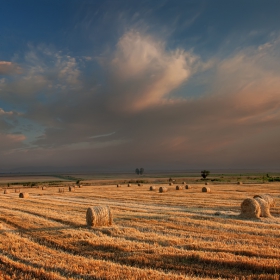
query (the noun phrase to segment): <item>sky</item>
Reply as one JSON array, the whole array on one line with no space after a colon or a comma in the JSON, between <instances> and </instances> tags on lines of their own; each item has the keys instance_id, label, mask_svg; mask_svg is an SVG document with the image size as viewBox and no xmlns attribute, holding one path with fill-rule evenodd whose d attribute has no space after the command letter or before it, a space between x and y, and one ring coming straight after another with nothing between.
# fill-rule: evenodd
<instances>
[{"instance_id":1,"label":"sky","mask_svg":"<svg viewBox=\"0 0 280 280\"><path fill-rule=\"evenodd\" d=\"M136 167L143 167L147 170L242 169L280 170L280 2L276 0L203 0L78 0L0 0L0 172L111 171L134 171Z\"/></svg>"}]
</instances>

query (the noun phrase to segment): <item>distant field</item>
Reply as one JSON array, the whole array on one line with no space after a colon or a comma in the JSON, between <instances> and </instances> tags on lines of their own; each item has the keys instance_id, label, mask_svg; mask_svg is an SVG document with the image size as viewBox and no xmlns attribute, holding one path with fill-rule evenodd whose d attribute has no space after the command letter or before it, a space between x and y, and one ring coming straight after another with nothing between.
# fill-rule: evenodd
<instances>
[{"instance_id":1,"label":"distant field","mask_svg":"<svg viewBox=\"0 0 280 280\"><path fill-rule=\"evenodd\" d=\"M42 182L59 181L65 181L66 179L64 178L52 176L35 176L31 175L29 176L0 176L0 184L7 183L11 183L30 182Z\"/></svg>"},{"instance_id":2,"label":"distant field","mask_svg":"<svg viewBox=\"0 0 280 280\"><path fill-rule=\"evenodd\" d=\"M150 183L139 187L135 184L128 188L125 183L119 188L114 185L88 185L71 192L65 187L65 193L58 193L59 187L50 187L45 190L37 188L24 188L31 195L25 199L20 199L16 193L3 194L4 188L0 189L0 259L0 279L142 279L275 279L280 279L280 183L250 184L210 184L211 193L202 193L201 188L205 185L196 183L191 189L175 190L176 185L153 184L157 187L168 186L169 192L149 191ZM262 218L258 220L246 220L239 218L241 201L258 193L270 193L276 200L276 206L270 210L274 218ZM110 205L114 215L114 225L96 228L89 228L84 224L87 207L96 205Z\"/></svg>"}]
</instances>

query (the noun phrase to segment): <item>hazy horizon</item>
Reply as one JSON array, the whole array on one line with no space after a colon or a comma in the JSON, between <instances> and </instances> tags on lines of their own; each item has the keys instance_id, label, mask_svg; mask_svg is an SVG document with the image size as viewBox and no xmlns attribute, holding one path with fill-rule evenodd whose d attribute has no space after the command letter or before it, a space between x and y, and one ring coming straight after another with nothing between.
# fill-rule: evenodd
<instances>
[{"instance_id":1,"label":"hazy horizon","mask_svg":"<svg viewBox=\"0 0 280 280\"><path fill-rule=\"evenodd\" d=\"M280 170L280 17L280 2L272 0L264 1L193 1L189 0L167 1L99 1L95 0L27 1L1 0L0 23L1 44L0 49L0 173L15 170L19 172L44 172L80 170L128 170L143 167L147 170Z\"/></svg>"}]
</instances>

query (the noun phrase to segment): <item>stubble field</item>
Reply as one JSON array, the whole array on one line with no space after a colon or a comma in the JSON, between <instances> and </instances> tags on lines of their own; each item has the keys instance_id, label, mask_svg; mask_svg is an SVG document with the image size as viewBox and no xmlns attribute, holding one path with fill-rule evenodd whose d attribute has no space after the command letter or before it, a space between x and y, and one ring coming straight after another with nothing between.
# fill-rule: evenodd
<instances>
[{"instance_id":1,"label":"stubble field","mask_svg":"<svg viewBox=\"0 0 280 280\"><path fill-rule=\"evenodd\" d=\"M49 187L45 190L38 188L25 189L29 194L29 198L22 199L14 190L5 195L1 189L0 199L0 279L178 279L280 279L280 183L248 184L240 185L234 184L210 185L211 193L201 193L202 184L194 184L191 189L175 190L176 185L168 186L169 192L149 191L150 184L139 186L132 184L131 188L124 184L119 189L115 185L83 186L70 193L65 186L65 193L58 193L59 187ZM270 210L274 218L262 218L258 220L247 220L239 218L241 202L246 198L261 193L268 193L275 197L276 206ZM96 228L87 228L85 218L87 207L107 204L113 212L114 225Z\"/></svg>"}]
</instances>

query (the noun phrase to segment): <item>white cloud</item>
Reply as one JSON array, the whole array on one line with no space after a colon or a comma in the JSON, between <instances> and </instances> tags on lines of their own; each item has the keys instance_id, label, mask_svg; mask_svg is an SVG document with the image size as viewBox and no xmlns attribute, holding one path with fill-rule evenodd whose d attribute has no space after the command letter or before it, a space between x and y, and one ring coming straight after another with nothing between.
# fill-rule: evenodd
<instances>
[{"instance_id":1,"label":"white cloud","mask_svg":"<svg viewBox=\"0 0 280 280\"><path fill-rule=\"evenodd\" d=\"M176 89L189 79L195 70L194 64L198 62L198 57L191 53L178 49L174 51L166 51L164 43L159 41L152 37L132 30L123 35L119 40L115 51L111 60L108 65L111 76L109 80L113 106L120 108L125 111L138 111L154 105L160 104L172 91Z\"/></svg>"}]
</instances>

